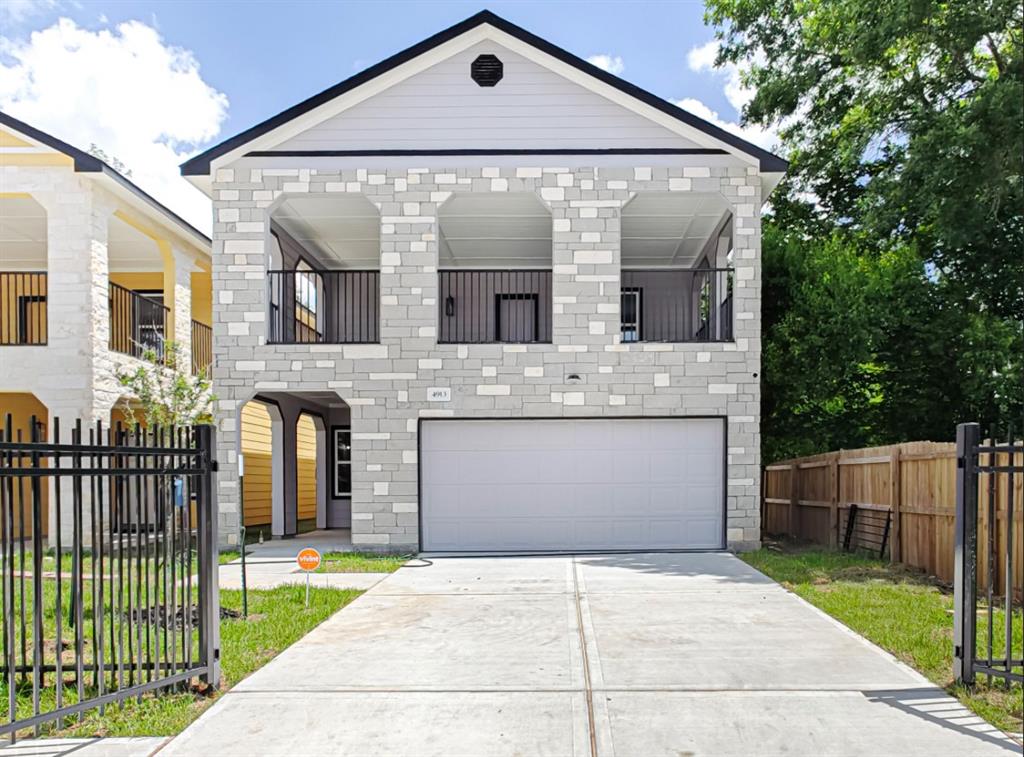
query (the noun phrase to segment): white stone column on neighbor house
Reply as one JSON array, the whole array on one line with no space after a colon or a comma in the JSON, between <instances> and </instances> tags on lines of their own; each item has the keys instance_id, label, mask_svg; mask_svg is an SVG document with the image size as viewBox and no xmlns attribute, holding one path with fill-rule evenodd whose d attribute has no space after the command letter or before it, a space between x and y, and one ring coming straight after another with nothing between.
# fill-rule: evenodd
<instances>
[{"instance_id":1,"label":"white stone column on neighbor house","mask_svg":"<svg viewBox=\"0 0 1024 757\"><path fill-rule=\"evenodd\" d=\"M109 336L107 230L112 206L86 182L70 177L70 181L53 193L41 193L37 198L47 211L48 343L43 354L46 365L34 366L32 390L47 407L50 415L49 434L52 438L53 418L60 418L60 441L70 442L77 422L81 422L83 441L87 441L98 420L107 421L116 392L104 368ZM63 545L70 544L72 533L72 479L64 478L58 482L51 479L49 544L56 546L56 486L60 487L62 508L60 533ZM88 493L83 491L83 527L88 534L90 527Z\"/></svg>"},{"instance_id":2,"label":"white stone column on neighbor house","mask_svg":"<svg viewBox=\"0 0 1024 757\"><path fill-rule=\"evenodd\" d=\"M191 333L192 309L191 274L198 269L192 256L177 246L171 245L171 262L173 266L173 277L173 292L169 294L171 313L171 322L168 329L168 337L176 342L180 349L180 358L183 363L182 371L191 372L191 356L192 352Z\"/></svg>"}]
</instances>

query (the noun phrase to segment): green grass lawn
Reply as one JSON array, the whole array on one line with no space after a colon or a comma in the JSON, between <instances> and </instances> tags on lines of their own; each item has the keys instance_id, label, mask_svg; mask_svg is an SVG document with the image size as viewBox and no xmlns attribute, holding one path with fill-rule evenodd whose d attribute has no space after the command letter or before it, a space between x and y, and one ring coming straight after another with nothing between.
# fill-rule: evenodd
<instances>
[{"instance_id":1,"label":"green grass lawn","mask_svg":"<svg viewBox=\"0 0 1024 757\"><path fill-rule=\"evenodd\" d=\"M322 555L322 563L316 573L371 573L375 572L386 573L394 572L408 560L409 556L404 556L358 552L329 552ZM241 557L239 551L221 551L219 559L222 565L235 561ZM248 559L258 560L258 556L253 556L250 551Z\"/></svg>"},{"instance_id":2,"label":"green grass lawn","mask_svg":"<svg viewBox=\"0 0 1024 757\"><path fill-rule=\"evenodd\" d=\"M971 710L1002 730L1021 732L1024 693L1019 683L1008 689L1004 684L994 681L990 687L982 676L973 690L955 685L952 677L953 643L953 605L951 592L923 574L870 557L826 550L785 546L782 551L767 549L740 555L745 561L914 668L956 697ZM997 612L994 617L995 655L1002 654L1005 613ZM1022 614L1018 607L1013 614L1014 648L1020 650L1022 643ZM987 619L984 613L978 612L979 652L986 637Z\"/></svg>"},{"instance_id":3,"label":"green grass lawn","mask_svg":"<svg viewBox=\"0 0 1024 757\"><path fill-rule=\"evenodd\" d=\"M330 552L323 555L323 560L320 567L316 572L321 573L370 573L374 572L389 573L396 571L408 560L408 556L402 556L354 552Z\"/></svg>"},{"instance_id":4,"label":"green grass lawn","mask_svg":"<svg viewBox=\"0 0 1024 757\"><path fill-rule=\"evenodd\" d=\"M221 623L222 682L219 693L226 690L262 666L317 625L360 595L360 591L323 588L311 588L309 609L305 608L305 586L291 585L273 589L248 591L250 618L223 619ZM86 713L82 721L65 722L65 729L57 731L54 723L44 727L44 735L66 737L109 736L160 736L177 734L217 698L188 691L155 696L151 695L119 705L108 706L102 715L97 709ZM241 611L241 591L221 590L221 606ZM19 716L31 715L31 686L19 692ZM42 709L53 709L54 691L53 687L44 693ZM65 689L66 704L75 700L72 686ZM52 638L52 617L47 617L47 637ZM2 701L6 701L6 688L0 684Z\"/></svg>"}]
</instances>

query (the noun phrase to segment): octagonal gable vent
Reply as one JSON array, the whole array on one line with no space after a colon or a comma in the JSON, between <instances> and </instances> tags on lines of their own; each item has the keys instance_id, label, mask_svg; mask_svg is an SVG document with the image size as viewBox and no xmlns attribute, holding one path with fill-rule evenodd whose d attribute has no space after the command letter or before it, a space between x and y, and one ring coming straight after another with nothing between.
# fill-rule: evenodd
<instances>
[{"instance_id":1,"label":"octagonal gable vent","mask_svg":"<svg viewBox=\"0 0 1024 757\"><path fill-rule=\"evenodd\" d=\"M471 64L471 77L480 87L493 87L503 78L503 64L494 54L484 54L477 57Z\"/></svg>"}]
</instances>

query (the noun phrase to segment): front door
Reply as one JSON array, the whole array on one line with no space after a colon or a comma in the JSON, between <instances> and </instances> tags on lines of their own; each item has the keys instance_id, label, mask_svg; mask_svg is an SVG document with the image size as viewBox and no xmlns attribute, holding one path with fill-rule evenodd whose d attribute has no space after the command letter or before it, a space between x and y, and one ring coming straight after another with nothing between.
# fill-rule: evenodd
<instances>
[{"instance_id":1,"label":"front door","mask_svg":"<svg viewBox=\"0 0 1024 757\"><path fill-rule=\"evenodd\" d=\"M537 341L538 300L536 294L499 294L496 308L497 341L505 343L521 343Z\"/></svg>"}]
</instances>

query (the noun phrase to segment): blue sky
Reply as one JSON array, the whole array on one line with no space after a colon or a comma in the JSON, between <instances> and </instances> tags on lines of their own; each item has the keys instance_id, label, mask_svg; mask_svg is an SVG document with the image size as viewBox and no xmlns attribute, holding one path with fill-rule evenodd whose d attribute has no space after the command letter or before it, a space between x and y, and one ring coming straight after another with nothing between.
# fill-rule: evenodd
<instances>
[{"instance_id":1,"label":"blue sky","mask_svg":"<svg viewBox=\"0 0 1024 757\"><path fill-rule=\"evenodd\" d=\"M704 25L702 2L346 2L230 0L219 2L153 2L73 0L0 0L0 107L85 149L93 142L131 167L135 179L191 219L205 213L201 200L175 177L172 162L224 139L406 47L485 8L582 57L603 56L603 64L622 77L701 116L719 118L724 126L737 121L744 96L733 72L711 70L713 30ZM69 82L57 70L79 72Z\"/></svg>"}]
</instances>

